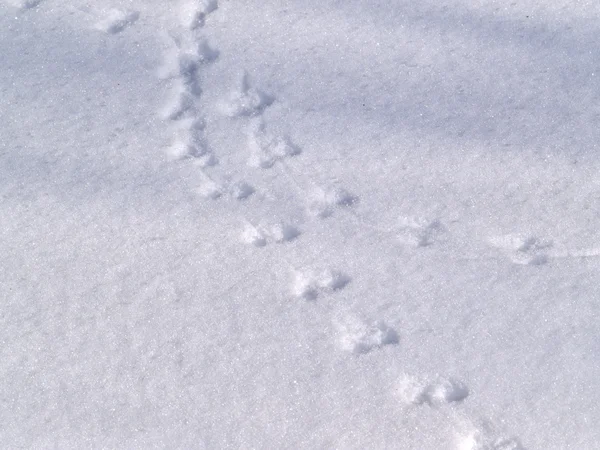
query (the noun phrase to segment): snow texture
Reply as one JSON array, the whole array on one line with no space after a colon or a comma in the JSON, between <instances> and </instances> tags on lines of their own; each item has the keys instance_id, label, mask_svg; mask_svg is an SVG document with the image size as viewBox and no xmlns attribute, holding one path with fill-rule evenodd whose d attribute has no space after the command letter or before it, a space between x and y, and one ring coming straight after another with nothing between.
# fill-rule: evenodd
<instances>
[{"instance_id":1,"label":"snow texture","mask_svg":"<svg viewBox=\"0 0 600 450\"><path fill-rule=\"evenodd\" d=\"M597 449L600 441L600 312L600 155L598 47L600 3L591 1L383 0L139 0L96 2L85 0L0 0L0 432L2 448L350 449L487 450Z\"/></svg>"}]
</instances>

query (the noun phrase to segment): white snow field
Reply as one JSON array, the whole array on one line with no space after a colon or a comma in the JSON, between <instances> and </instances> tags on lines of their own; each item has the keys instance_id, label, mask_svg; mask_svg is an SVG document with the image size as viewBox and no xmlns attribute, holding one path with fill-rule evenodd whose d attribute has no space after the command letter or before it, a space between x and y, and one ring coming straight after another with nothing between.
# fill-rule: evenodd
<instances>
[{"instance_id":1,"label":"white snow field","mask_svg":"<svg viewBox=\"0 0 600 450\"><path fill-rule=\"evenodd\" d=\"M600 2L571 0L0 0L0 448L71 449L305 449L526 450L600 449Z\"/></svg>"}]
</instances>

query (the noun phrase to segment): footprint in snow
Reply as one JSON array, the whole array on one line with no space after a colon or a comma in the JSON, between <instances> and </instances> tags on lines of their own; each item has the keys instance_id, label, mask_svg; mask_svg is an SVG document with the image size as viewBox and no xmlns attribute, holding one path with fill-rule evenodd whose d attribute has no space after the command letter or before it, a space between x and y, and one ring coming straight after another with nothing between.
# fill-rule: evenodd
<instances>
[{"instance_id":1,"label":"footprint in snow","mask_svg":"<svg viewBox=\"0 0 600 450\"><path fill-rule=\"evenodd\" d=\"M307 300L315 300L321 293L331 293L342 289L351 281L350 277L340 272L333 270L327 270L319 272L311 270L304 270L295 272L295 278L292 287L292 291L295 296Z\"/></svg>"},{"instance_id":2,"label":"footprint in snow","mask_svg":"<svg viewBox=\"0 0 600 450\"><path fill-rule=\"evenodd\" d=\"M321 188L315 190L309 195L307 209L310 215L320 218L326 218L331 216L337 208L349 207L352 206L358 202L358 198L342 188L320 189Z\"/></svg>"},{"instance_id":3,"label":"footprint in snow","mask_svg":"<svg viewBox=\"0 0 600 450\"><path fill-rule=\"evenodd\" d=\"M224 194L224 190L222 186L218 183L212 180L208 179L196 188L196 193L202 197L208 199L215 200L219 198Z\"/></svg>"},{"instance_id":4,"label":"footprint in snow","mask_svg":"<svg viewBox=\"0 0 600 450\"><path fill-rule=\"evenodd\" d=\"M225 116L234 118L235 117L254 116L259 114L267 107L273 103L274 98L259 90L251 86L248 74L244 73L241 78L237 88L230 92L229 96L218 104L218 110Z\"/></svg>"},{"instance_id":5,"label":"footprint in snow","mask_svg":"<svg viewBox=\"0 0 600 450\"><path fill-rule=\"evenodd\" d=\"M190 39L184 35L180 37L172 36L173 41L175 48L166 54L163 64L158 71L158 77L161 79L167 79L180 77L187 80L187 84L195 84L200 66L213 62L219 57L219 51L211 47L206 39Z\"/></svg>"},{"instance_id":6,"label":"footprint in snow","mask_svg":"<svg viewBox=\"0 0 600 450\"><path fill-rule=\"evenodd\" d=\"M445 404L462 401L469 395L469 391L467 387L459 381L449 378L437 377L433 380L426 380L406 375L403 375L398 382L397 392L401 400L406 404L419 405L426 404L432 406L439 406Z\"/></svg>"},{"instance_id":7,"label":"footprint in snow","mask_svg":"<svg viewBox=\"0 0 600 450\"><path fill-rule=\"evenodd\" d=\"M248 147L250 151L250 156L248 160L248 165L252 167L265 168L271 168L276 162L286 158L295 156L301 153L301 150L284 137L278 137L271 134L266 131L265 125L261 120L251 125L248 135Z\"/></svg>"},{"instance_id":8,"label":"footprint in snow","mask_svg":"<svg viewBox=\"0 0 600 450\"><path fill-rule=\"evenodd\" d=\"M494 247L502 251L513 263L523 265L543 265L548 261L549 257L547 252L553 245L551 241L544 240L533 236L514 234L507 234L509 235L495 236L490 238L489 243Z\"/></svg>"},{"instance_id":9,"label":"footprint in snow","mask_svg":"<svg viewBox=\"0 0 600 450\"><path fill-rule=\"evenodd\" d=\"M195 114L186 114L190 111L194 112L196 97L188 88L183 80L177 79L172 87L165 105L160 112L160 116L165 120L169 120L174 121L179 120L187 116L192 116Z\"/></svg>"},{"instance_id":10,"label":"footprint in snow","mask_svg":"<svg viewBox=\"0 0 600 450\"><path fill-rule=\"evenodd\" d=\"M243 181L239 181L241 182L236 182L229 185L228 191L231 196L232 197L237 200L245 200L254 194L255 190L251 185Z\"/></svg>"},{"instance_id":11,"label":"footprint in snow","mask_svg":"<svg viewBox=\"0 0 600 450\"><path fill-rule=\"evenodd\" d=\"M341 319L334 320L334 324L338 331L338 345L343 350L358 355L365 354L387 345L397 344L399 340L397 332L382 321L367 322L352 316L348 316Z\"/></svg>"},{"instance_id":12,"label":"footprint in snow","mask_svg":"<svg viewBox=\"0 0 600 450\"><path fill-rule=\"evenodd\" d=\"M236 200L242 201L247 199L254 194L255 190L251 185L243 181L233 182L229 181L219 182L210 178L204 174L205 178L203 182L195 189L196 193L203 198L215 200L220 198L226 194Z\"/></svg>"},{"instance_id":13,"label":"footprint in snow","mask_svg":"<svg viewBox=\"0 0 600 450\"><path fill-rule=\"evenodd\" d=\"M301 233L295 226L284 223L279 223L268 225L263 225L255 226L249 223L247 223L242 235L242 240L247 243L258 247L262 247L266 246L268 242L282 243L289 242L297 238Z\"/></svg>"},{"instance_id":14,"label":"footprint in snow","mask_svg":"<svg viewBox=\"0 0 600 450\"><path fill-rule=\"evenodd\" d=\"M486 432L480 429L476 429L458 437L458 450L526 450L518 438L512 437L494 437L492 433Z\"/></svg>"},{"instance_id":15,"label":"footprint in snow","mask_svg":"<svg viewBox=\"0 0 600 450\"><path fill-rule=\"evenodd\" d=\"M203 120L195 118L185 118L176 123L175 128L175 137L173 143L166 149L167 156L174 160L191 159L201 167L206 167L216 165L217 161L210 149L205 136L205 124Z\"/></svg>"},{"instance_id":16,"label":"footprint in snow","mask_svg":"<svg viewBox=\"0 0 600 450\"><path fill-rule=\"evenodd\" d=\"M446 231L446 228L439 219L431 220L415 217L403 217L399 219L398 228L398 240L402 243L409 246L417 248L429 247L441 239Z\"/></svg>"},{"instance_id":17,"label":"footprint in snow","mask_svg":"<svg viewBox=\"0 0 600 450\"><path fill-rule=\"evenodd\" d=\"M180 2L179 11L180 21L183 27L190 30L193 30L204 26L207 16L214 11L218 9L218 0L184 0Z\"/></svg>"},{"instance_id":18,"label":"footprint in snow","mask_svg":"<svg viewBox=\"0 0 600 450\"><path fill-rule=\"evenodd\" d=\"M194 39L184 36L171 36L174 44L175 48L166 54L162 67L158 69L158 75L160 79L171 80L172 85L169 96L160 114L163 119L176 121L189 116L198 116L196 104L202 93L200 82L200 70L202 65L213 62L218 56L218 51L212 48L205 39Z\"/></svg>"},{"instance_id":19,"label":"footprint in snow","mask_svg":"<svg viewBox=\"0 0 600 450\"><path fill-rule=\"evenodd\" d=\"M140 12L131 10L124 10L113 8L105 12L103 18L95 24L95 28L110 34L115 34L120 32L138 20Z\"/></svg>"}]
</instances>

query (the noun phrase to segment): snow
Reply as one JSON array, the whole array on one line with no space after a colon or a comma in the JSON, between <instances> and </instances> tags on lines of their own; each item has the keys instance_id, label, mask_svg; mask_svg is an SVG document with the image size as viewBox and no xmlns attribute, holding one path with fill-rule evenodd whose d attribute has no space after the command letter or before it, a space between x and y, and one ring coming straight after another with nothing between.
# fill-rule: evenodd
<instances>
[{"instance_id":1,"label":"snow","mask_svg":"<svg viewBox=\"0 0 600 450\"><path fill-rule=\"evenodd\" d=\"M490 0L273 0L91 1L83 0L0 0L0 257L0 435L5 448L373 448L490 450L593 449L600 439L599 346L600 216L597 43L600 3L559 0L494 1Z\"/></svg>"}]
</instances>

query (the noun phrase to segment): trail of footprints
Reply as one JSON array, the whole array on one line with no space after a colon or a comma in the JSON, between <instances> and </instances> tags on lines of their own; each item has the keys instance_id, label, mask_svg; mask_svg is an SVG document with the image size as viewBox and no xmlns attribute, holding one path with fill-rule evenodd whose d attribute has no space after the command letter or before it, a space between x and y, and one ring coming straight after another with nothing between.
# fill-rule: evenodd
<instances>
[{"instance_id":1,"label":"trail of footprints","mask_svg":"<svg viewBox=\"0 0 600 450\"><path fill-rule=\"evenodd\" d=\"M164 120L170 123L173 135L172 142L166 149L166 156L172 160L186 161L198 168L200 182L194 191L201 197L215 200L227 195L237 200L244 200L254 194L255 190L251 185L242 180L220 180L208 172L208 168L217 166L219 162L206 135L206 122L202 112L201 99L203 94L201 85L202 71L219 58L219 51L211 46L203 31L210 14L218 10L218 0L186 0L179 3L179 27L169 35L171 47L165 56L163 64L158 71L158 77L170 83L170 92L169 97L160 114Z\"/></svg>"},{"instance_id":2,"label":"trail of footprints","mask_svg":"<svg viewBox=\"0 0 600 450\"><path fill-rule=\"evenodd\" d=\"M170 123L174 139L166 151L170 159L187 161L197 166L204 180L196 189L196 193L202 197L215 200L227 195L238 200L246 200L255 193L255 188L242 180L224 181L210 175L209 171L220 163L213 152L205 132L206 124L200 106L202 91L200 81L203 68L217 60L220 52L211 46L202 31L210 14L218 10L218 2L213 0L183 2L179 12L180 26L176 33L171 33L172 47L158 73L158 77L171 83L171 94L161 113L164 120ZM262 114L276 99L252 84L248 74L244 72L237 85L215 106L224 117L246 121L247 163L249 170L269 170L288 159L301 155L302 151L289 137L270 133ZM384 346L399 343L397 332L381 321L365 322L349 316L337 321L339 348L356 355L365 354ZM309 268L294 269L290 288L292 296L307 301L314 301L342 290L351 282L351 277L341 271L332 269L316 270ZM333 216L338 209L351 208L358 200L357 196L340 187L314 187L308 192L297 186L305 200L303 207L307 217L319 220ZM259 248L272 244L285 244L297 240L302 232L293 222L252 221L244 218L240 237L242 242Z\"/></svg>"},{"instance_id":3,"label":"trail of footprints","mask_svg":"<svg viewBox=\"0 0 600 450\"><path fill-rule=\"evenodd\" d=\"M246 200L255 193L256 189L244 180L236 180L220 177L214 173L214 168L219 165L219 161L211 146L206 134L206 124L200 103L202 92L201 80L203 69L218 59L219 51L210 45L203 31L211 14L218 10L218 0L188 1L180 3L179 14L179 28L170 34L172 48L165 56L163 65L158 71L158 76L172 85L170 95L160 114L171 126L174 139L165 151L170 159L187 161L197 167L201 181L194 191L203 198L217 200L225 195L238 200ZM216 105L217 111L225 117L246 121L247 165L249 170L263 170L270 169L287 159L300 155L302 151L289 137L274 134L268 130L262 113L275 101L274 97L253 85L248 74L244 71L237 85ZM293 241L302 233L296 224L287 222L265 223L244 219L240 237L241 241L256 247L263 247L273 243L285 243ZM336 209L350 206L358 199L341 188L324 188L316 187L310 192L301 192L306 199L304 209L309 217L324 218L331 216Z\"/></svg>"},{"instance_id":4,"label":"trail of footprints","mask_svg":"<svg viewBox=\"0 0 600 450\"><path fill-rule=\"evenodd\" d=\"M161 112L163 119L169 123L173 134L172 142L165 151L171 160L187 161L197 167L204 181L195 189L198 196L215 200L227 195L242 202L255 194L255 188L243 180L215 179L207 170L219 164L206 135L206 125L200 104L202 94L201 71L219 58L219 51L211 46L203 32L209 15L218 10L218 0L184 0L179 3L179 29L170 35L171 48L158 72L158 77L171 83L170 97ZM226 117L247 120L247 166L252 169L270 169L290 158L300 156L302 151L289 137L270 134L261 114L275 101L274 97L253 86L246 72L235 89L217 105L218 111ZM405 407L426 407L438 408L462 402L469 396L469 388L459 380L440 376L425 378L404 374L399 377L394 393ZM400 342L400 338L396 330L383 321L363 319L347 313L332 318L337 334L337 348L358 357ZM489 238L489 245L499 250L515 264L528 265L543 265L551 258L600 256L600 249L575 253L549 253L553 243L532 236L506 235ZM351 281L351 277L341 271L329 269L320 271L306 268L294 270L290 291L294 297L311 302L343 290ZM341 208L350 208L359 200L356 196L340 187L314 187L312 191L301 193L306 199L305 210L308 217L325 220ZM395 231L398 241L409 247L418 248L428 247L443 239L448 229L441 221L412 217L400 218ZM263 248L271 243L285 244L300 238L301 232L295 224L283 222L267 222L254 223L245 219L241 239L245 244ZM499 437L488 425L477 426L470 424L456 442L459 450L524 450L518 439ZM110 8L95 13L98 18L94 28L110 34L120 33L139 19L139 13L133 10ZM24 10L37 7L45 0L9 0L9 4Z\"/></svg>"},{"instance_id":5,"label":"trail of footprints","mask_svg":"<svg viewBox=\"0 0 600 450\"><path fill-rule=\"evenodd\" d=\"M160 114L172 127L173 141L166 151L169 158L190 163L197 167L203 181L196 189L196 193L203 198L217 200L225 195L240 201L248 200L255 192L255 188L243 180L220 179L209 172L219 164L206 134L206 125L199 102L202 96L201 73L204 68L218 60L219 51L212 47L203 32L210 14L218 10L218 0L187 1L180 4L179 15L180 29L171 34L172 48L158 72L158 77L171 83L171 95ZM254 86L245 72L236 87L215 106L224 117L247 121L247 170L270 170L282 165L289 171L284 161L301 155L302 151L289 137L271 134L264 120L263 113L275 101L274 97ZM357 357L397 344L401 341L398 332L383 321L366 319L343 313L331 319L337 332L337 348ZM469 396L469 388L458 380L438 376L430 379L401 375L395 393L400 402L408 407L430 407L437 408L462 402ZM317 270L310 268L300 268L293 271L290 292L296 298L310 303L343 290L352 280L349 275L335 269ZM253 221L243 218L240 239L243 243L259 248L272 244L285 245L301 238L301 230L292 222ZM314 187L309 192L296 185L305 199L304 209L308 219L324 220L335 214L338 209L351 208L359 199L341 187ZM428 247L443 239L448 230L441 221L410 217L401 218L395 230L398 241L409 247L418 248ZM489 438L497 434L484 431L481 427L472 427L458 440L458 448L465 450L522 450L520 444L516 439ZM510 251L527 254L525 261L543 263L543 244L536 241L510 242L495 240L490 244ZM112 14L112 23L108 18L101 28L111 32L133 22L137 17L126 12Z\"/></svg>"}]
</instances>

